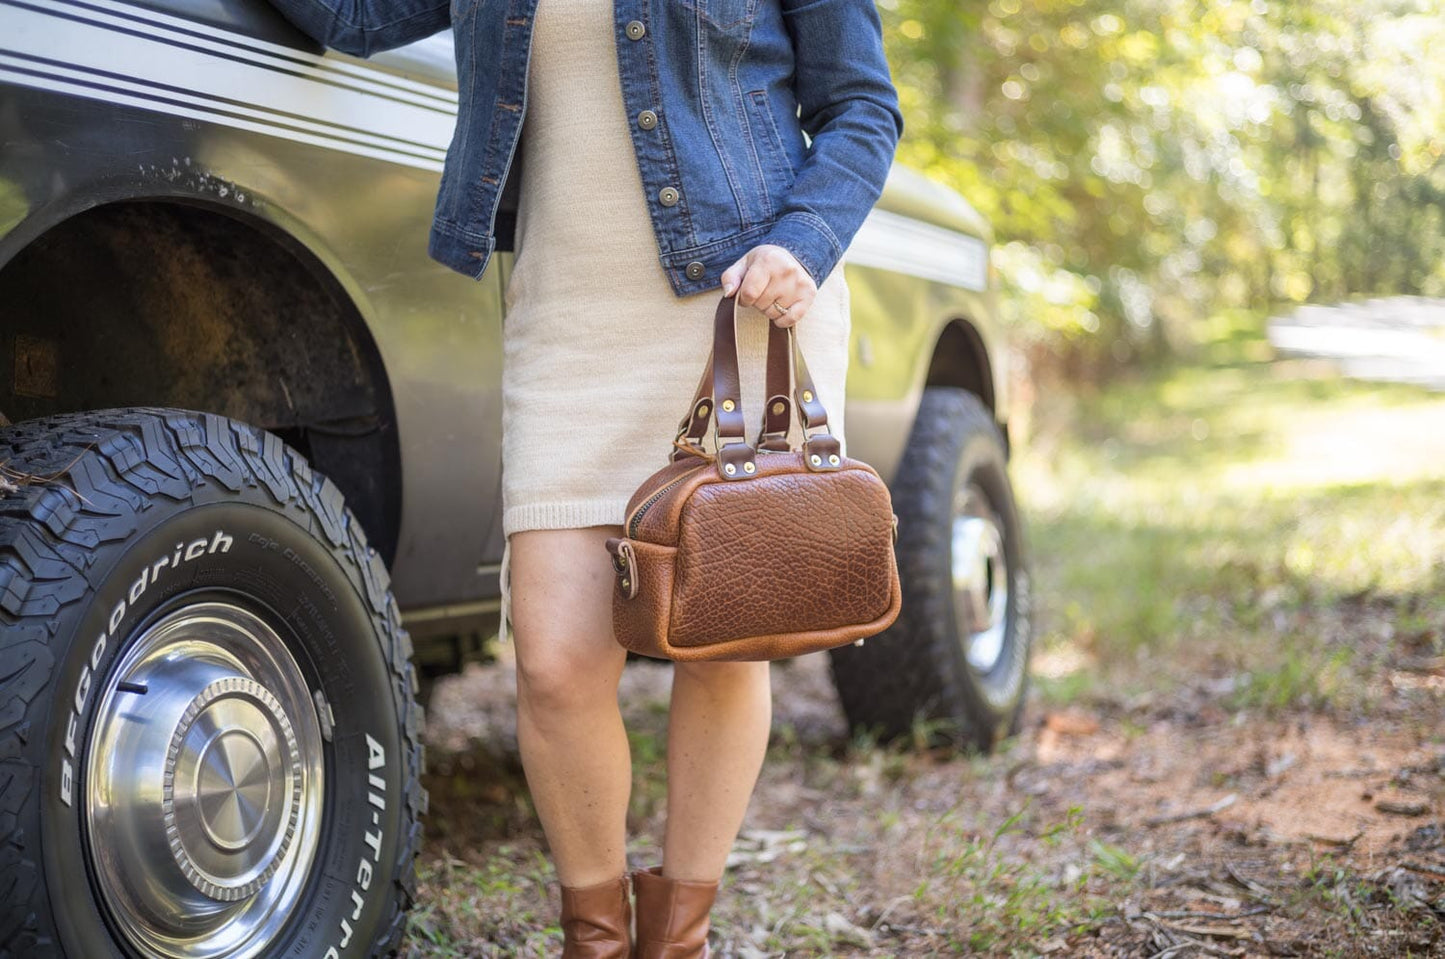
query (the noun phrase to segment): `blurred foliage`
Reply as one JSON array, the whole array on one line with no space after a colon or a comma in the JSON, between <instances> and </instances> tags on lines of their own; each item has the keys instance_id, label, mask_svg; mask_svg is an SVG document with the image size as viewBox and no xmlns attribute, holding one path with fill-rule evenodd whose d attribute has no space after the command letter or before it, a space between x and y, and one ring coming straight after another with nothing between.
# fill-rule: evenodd
<instances>
[{"instance_id":1,"label":"blurred foliage","mask_svg":"<svg viewBox=\"0 0 1445 959\"><path fill-rule=\"evenodd\" d=\"M1225 310L1261 311L1284 304L1376 293L1445 293L1445 19L1440 0L997 0L963 3L932 0L880 0L890 57L908 123L899 159L958 189L994 223L998 240L995 262L1009 291L1004 307L1025 340L1067 359L1120 362L1200 341L1202 320Z\"/></svg>"}]
</instances>

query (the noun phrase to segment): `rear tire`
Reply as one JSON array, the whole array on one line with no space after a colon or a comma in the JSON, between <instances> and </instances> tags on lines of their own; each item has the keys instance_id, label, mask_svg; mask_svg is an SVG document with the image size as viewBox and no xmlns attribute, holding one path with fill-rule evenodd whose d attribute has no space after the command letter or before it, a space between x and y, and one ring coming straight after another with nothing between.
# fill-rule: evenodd
<instances>
[{"instance_id":1,"label":"rear tire","mask_svg":"<svg viewBox=\"0 0 1445 959\"><path fill-rule=\"evenodd\" d=\"M1004 441L989 411L972 393L954 387L926 388L891 495L899 519L897 551L903 595L902 613L892 627L860 646L847 645L830 651L834 678L849 725L887 739L923 733L926 740L949 740L986 751L1017 730L1025 693L1030 642L1029 583L1022 532L1007 474Z\"/></svg>"},{"instance_id":2,"label":"rear tire","mask_svg":"<svg viewBox=\"0 0 1445 959\"><path fill-rule=\"evenodd\" d=\"M161 409L121 409L50 417L0 429L0 458L12 483L0 488L0 875L0 956L57 957L186 956L195 959L249 959L257 956L376 957L396 951L414 895L414 865L427 798L420 782L424 761L410 650L384 567L334 485L272 434L213 415Z\"/></svg>"}]
</instances>

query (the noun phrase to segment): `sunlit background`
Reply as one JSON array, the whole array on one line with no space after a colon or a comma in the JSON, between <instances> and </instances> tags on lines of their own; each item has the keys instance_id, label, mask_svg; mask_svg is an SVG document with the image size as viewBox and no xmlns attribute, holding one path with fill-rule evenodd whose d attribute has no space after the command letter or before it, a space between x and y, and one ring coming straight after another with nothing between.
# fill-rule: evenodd
<instances>
[{"instance_id":1,"label":"sunlit background","mask_svg":"<svg viewBox=\"0 0 1445 959\"><path fill-rule=\"evenodd\" d=\"M994 260L1011 292L1007 312L1020 334L1073 362L1115 364L1213 338L1231 323L1247 323L1286 305L1372 294L1445 294L1445 17L1437 0L997 0L987 3L881 0L894 72L904 100L907 127L899 158L960 190L993 221L1001 245Z\"/></svg>"}]
</instances>

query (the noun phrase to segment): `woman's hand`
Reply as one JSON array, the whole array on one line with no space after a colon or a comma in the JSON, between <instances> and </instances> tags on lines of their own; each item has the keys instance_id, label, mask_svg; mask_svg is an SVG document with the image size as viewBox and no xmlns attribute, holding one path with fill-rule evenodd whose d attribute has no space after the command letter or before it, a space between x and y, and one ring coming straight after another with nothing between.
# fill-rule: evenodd
<instances>
[{"instance_id":1,"label":"woman's hand","mask_svg":"<svg viewBox=\"0 0 1445 959\"><path fill-rule=\"evenodd\" d=\"M817 295L817 286L806 270L790 252L781 246L765 244L754 248L725 271L721 277L724 294L730 296L736 291L739 304L756 307L782 329L792 326L807 313Z\"/></svg>"}]
</instances>

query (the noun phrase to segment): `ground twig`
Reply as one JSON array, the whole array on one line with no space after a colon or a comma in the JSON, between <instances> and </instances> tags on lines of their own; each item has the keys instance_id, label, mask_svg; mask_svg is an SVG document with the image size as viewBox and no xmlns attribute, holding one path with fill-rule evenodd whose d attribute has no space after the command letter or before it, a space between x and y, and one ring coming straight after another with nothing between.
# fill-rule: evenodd
<instances>
[{"instance_id":1,"label":"ground twig","mask_svg":"<svg viewBox=\"0 0 1445 959\"><path fill-rule=\"evenodd\" d=\"M1146 820L1146 824L1152 826L1162 825L1180 822L1198 818L1206 818L1224 810L1235 804L1238 800L1238 794L1232 793L1209 806L1174 814L1152 817Z\"/></svg>"}]
</instances>

